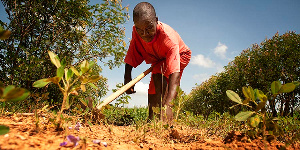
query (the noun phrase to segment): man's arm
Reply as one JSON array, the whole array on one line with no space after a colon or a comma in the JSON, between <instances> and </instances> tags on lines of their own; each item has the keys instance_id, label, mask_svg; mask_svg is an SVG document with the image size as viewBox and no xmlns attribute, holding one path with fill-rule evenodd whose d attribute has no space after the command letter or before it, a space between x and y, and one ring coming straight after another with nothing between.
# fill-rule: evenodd
<instances>
[{"instance_id":1,"label":"man's arm","mask_svg":"<svg viewBox=\"0 0 300 150\"><path fill-rule=\"evenodd\" d=\"M125 85L132 80L132 75L131 77L132 68L134 68L130 65L126 63L125 66L124 82L124 86ZM134 86L133 86L127 90L126 93L129 94L135 93L137 91L134 91Z\"/></svg>"},{"instance_id":2,"label":"man's arm","mask_svg":"<svg viewBox=\"0 0 300 150\"><path fill-rule=\"evenodd\" d=\"M166 102L165 106L166 105L171 106L171 101L176 98L177 92L177 87L179 87L180 83L180 74L179 72L175 72L169 75L169 83L167 91L168 89L168 91L166 99L165 103Z\"/></svg>"}]
</instances>

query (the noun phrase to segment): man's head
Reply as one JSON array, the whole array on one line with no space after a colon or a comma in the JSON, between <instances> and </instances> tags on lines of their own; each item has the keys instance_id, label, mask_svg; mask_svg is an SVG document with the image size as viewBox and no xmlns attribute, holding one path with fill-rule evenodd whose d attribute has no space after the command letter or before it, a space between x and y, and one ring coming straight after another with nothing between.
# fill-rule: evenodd
<instances>
[{"instance_id":1,"label":"man's head","mask_svg":"<svg viewBox=\"0 0 300 150\"><path fill-rule=\"evenodd\" d=\"M156 29L158 18L156 17L156 13L154 8L150 3L146 2L142 2L138 4L137 4L134 9L133 12L133 19L135 26L136 30L139 35L144 41L148 42L152 41L156 33Z\"/></svg>"}]
</instances>

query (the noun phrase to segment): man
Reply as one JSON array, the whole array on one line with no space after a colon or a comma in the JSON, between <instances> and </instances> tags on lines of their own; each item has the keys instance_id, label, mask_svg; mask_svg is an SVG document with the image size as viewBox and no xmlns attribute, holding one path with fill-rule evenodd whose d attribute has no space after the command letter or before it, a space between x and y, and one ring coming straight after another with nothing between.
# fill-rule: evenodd
<instances>
[{"instance_id":1,"label":"man","mask_svg":"<svg viewBox=\"0 0 300 150\"><path fill-rule=\"evenodd\" d=\"M171 101L177 96L177 89L180 85L180 80L184 69L189 63L191 56L191 51L185 44L177 32L168 25L158 21L154 7L150 3L142 2L135 6L133 13L133 18L134 24L132 34L132 38L125 60L125 67L124 84L126 84L132 80L131 75L132 68L135 68L144 61L148 64L152 64L153 68L148 93L149 119L153 119L153 107L160 107L162 111L160 114L161 119L165 121L170 121L173 119L172 106ZM132 87L125 92L128 94L135 93L134 87ZM165 107L162 110L161 106Z\"/></svg>"}]
</instances>

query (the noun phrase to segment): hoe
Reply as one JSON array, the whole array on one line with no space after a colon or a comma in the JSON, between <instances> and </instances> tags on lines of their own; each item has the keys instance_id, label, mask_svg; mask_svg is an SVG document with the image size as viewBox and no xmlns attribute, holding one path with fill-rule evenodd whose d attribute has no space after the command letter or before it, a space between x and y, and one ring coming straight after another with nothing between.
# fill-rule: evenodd
<instances>
[{"instance_id":1,"label":"hoe","mask_svg":"<svg viewBox=\"0 0 300 150\"><path fill-rule=\"evenodd\" d=\"M110 95L110 96L103 100L103 102L97 106L95 107L99 110L101 110L102 107L108 104L118 97L119 96L130 88L152 71L153 67L148 68L146 71L145 71L129 82L114 93Z\"/></svg>"}]
</instances>

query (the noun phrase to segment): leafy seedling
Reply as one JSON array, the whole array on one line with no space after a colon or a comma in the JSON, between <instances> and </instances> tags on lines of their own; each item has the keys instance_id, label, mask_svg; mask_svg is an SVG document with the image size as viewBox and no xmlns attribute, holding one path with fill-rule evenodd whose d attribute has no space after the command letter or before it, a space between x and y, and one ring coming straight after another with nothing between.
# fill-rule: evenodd
<instances>
[{"instance_id":1,"label":"leafy seedling","mask_svg":"<svg viewBox=\"0 0 300 150\"><path fill-rule=\"evenodd\" d=\"M48 53L50 57L51 62L55 65L57 69L55 77L42 79L38 80L33 83L33 86L39 88L43 87L51 83L57 84L59 88L63 95L63 100L62 104L61 109L57 117L57 121L59 122L61 114L62 114L63 110L68 109L70 108L69 99L70 94L77 95L80 90L84 92L86 91L86 85L87 85L97 90L98 88L92 83L96 82L101 79L101 76L97 75L91 75L90 72L92 68L95 64L93 61L89 62L85 60L79 65L80 71L79 71L73 66L68 67L65 60L60 61L59 57L54 53L50 51L48 51Z\"/></svg>"},{"instance_id":2,"label":"leafy seedling","mask_svg":"<svg viewBox=\"0 0 300 150\"><path fill-rule=\"evenodd\" d=\"M241 88L245 98L245 100L242 100L238 94L231 90L227 90L226 93L229 98L233 101L239 104L237 104L231 107L232 108L239 105L243 105L248 107L252 109L252 111L246 111L240 112L234 117L238 121L246 121L247 123L251 128L252 129L247 132L249 136L254 138L259 135L262 134L264 137L266 132L268 135L274 137L274 136L278 136L282 130L281 129L277 124L277 118L269 117L266 114L266 105L268 101L271 101L275 99L279 94L291 92L295 90L295 88L299 86L299 82L293 82L282 85L280 81L274 81L271 85L271 97L268 98L261 90L255 89L253 90L251 86ZM254 109L250 104L251 103L255 104L255 105Z\"/></svg>"},{"instance_id":3,"label":"leafy seedling","mask_svg":"<svg viewBox=\"0 0 300 150\"><path fill-rule=\"evenodd\" d=\"M5 87L3 83L1 81L0 83L0 102L14 102L23 100L27 98L30 94L30 93L27 89L15 87L14 85L10 85ZM9 132L9 127L4 125L0 125L0 135L7 134L5 133Z\"/></svg>"}]
</instances>

